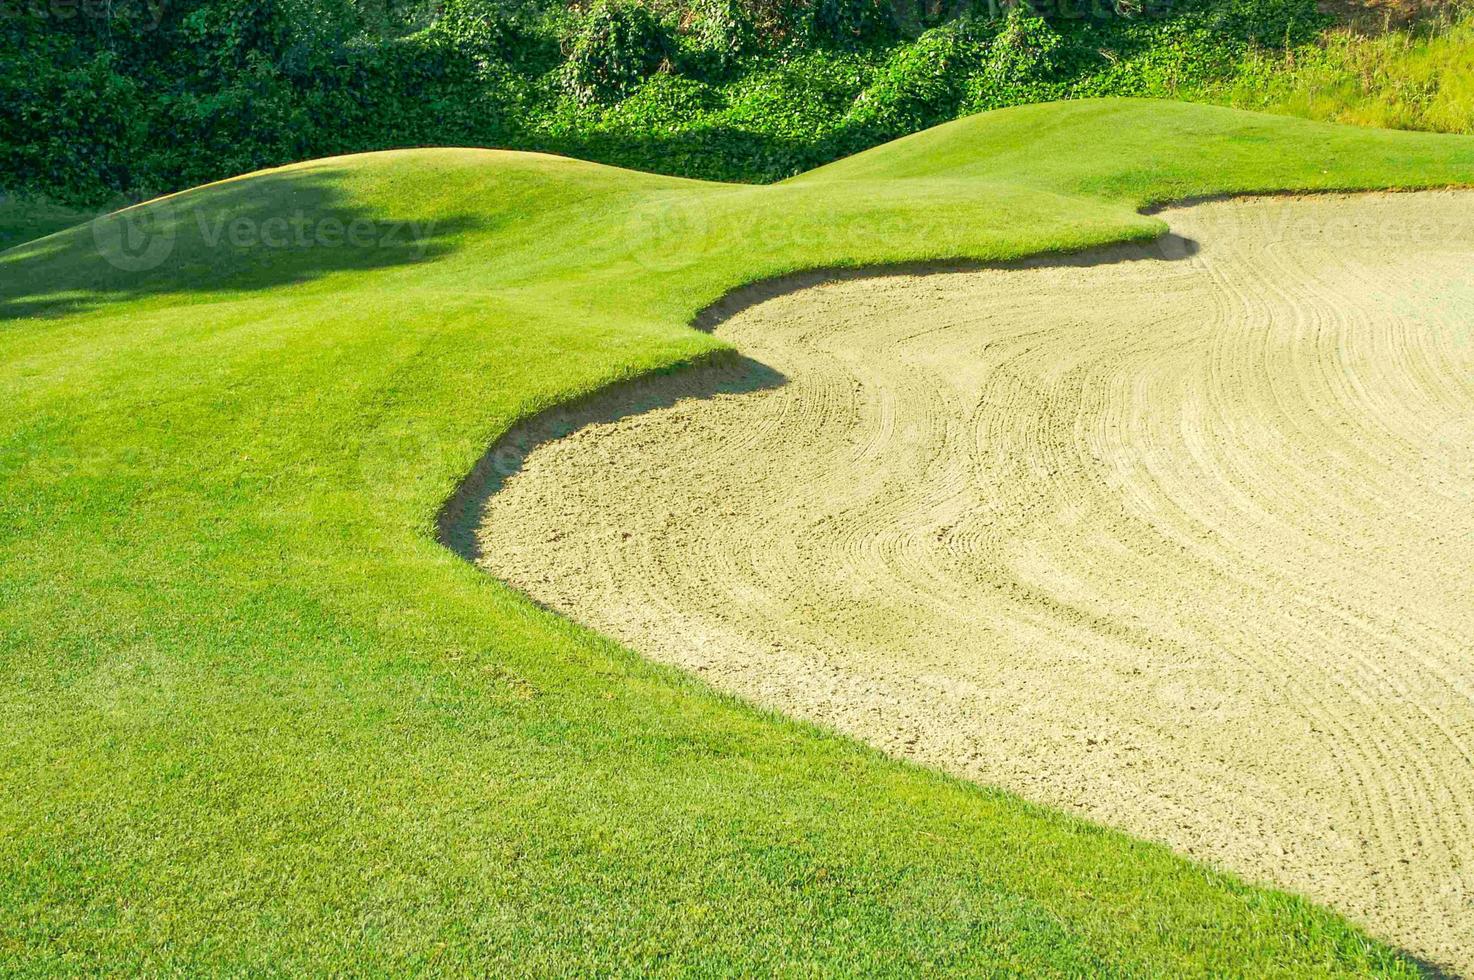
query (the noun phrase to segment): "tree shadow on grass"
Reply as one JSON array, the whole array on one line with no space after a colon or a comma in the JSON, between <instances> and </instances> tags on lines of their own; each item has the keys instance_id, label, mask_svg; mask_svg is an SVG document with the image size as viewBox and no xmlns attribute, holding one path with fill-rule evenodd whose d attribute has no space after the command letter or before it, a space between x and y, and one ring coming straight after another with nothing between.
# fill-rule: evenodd
<instances>
[{"instance_id":1,"label":"tree shadow on grass","mask_svg":"<svg viewBox=\"0 0 1474 980\"><path fill-rule=\"evenodd\" d=\"M481 215L434 216L389 212L352 200L341 188L342 171L317 171L263 175L223 186L200 189L117 212L0 254L0 318L56 317L151 295L247 292L306 282L339 271L364 271L432 261L450 252L464 233L487 228L492 223Z\"/></svg>"},{"instance_id":2,"label":"tree shadow on grass","mask_svg":"<svg viewBox=\"0 0 1474 980\"><path fill-rule=\"evenodd\" d=\"M654 373L604 387L583 398L554 406L515 424L486 451L437 516L437 537L444 546L473 564L483 557L476 534L489 499L520 471L529 455L541 446L592 425L604 424L670 406L687 399L704 399L723 394L739 394L776 388L786 383L788 379L774 368L725 349Z\"/></svg>"}]
</instances>

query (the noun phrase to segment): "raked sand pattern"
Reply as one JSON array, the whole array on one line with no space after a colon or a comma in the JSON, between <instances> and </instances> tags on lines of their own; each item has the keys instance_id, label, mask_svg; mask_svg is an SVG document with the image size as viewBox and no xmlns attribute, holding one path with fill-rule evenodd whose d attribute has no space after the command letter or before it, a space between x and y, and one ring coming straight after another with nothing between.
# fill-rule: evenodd
<instances>
[{"instance_id":1,"label":"raked sand pattern","mask_svg":"<svg viewBox=\"0 0 1474 980\"><path fill-rule=\"evenodd\" d=\"M755 702L850 733L887 750L1161 842L1215 865L1322 900L1434 963L1474 973L1474 194L1431 193L1221 202L1163 212L1179 239L1055 265L838 281L778 296L740 312L717 328L748 359L643 382L521 427L502 450L529 455L487 504L479 534L483 566L549 606L658 660L679 665Z\"/></svg>"}]
</instances>

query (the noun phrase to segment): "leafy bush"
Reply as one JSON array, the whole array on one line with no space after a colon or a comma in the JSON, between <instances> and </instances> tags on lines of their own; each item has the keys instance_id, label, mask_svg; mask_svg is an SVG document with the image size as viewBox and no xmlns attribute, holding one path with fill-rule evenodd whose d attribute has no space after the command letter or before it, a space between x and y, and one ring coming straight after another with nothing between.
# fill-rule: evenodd
<instances>
[{"instance_id":1,"label":"leafy bush","mask_svg":"<svg viewBox=\"0 0 1474 980\"><path fill-rule=\"evenodd\" d=\"M1225 0L1214 6L1207 19L1209 28L1221 35L1241 39L1259 47L1305 44L1313 41L1319 32L1331 22L1331 17L1320 13L1317 7L1298 0Z\"/></svg>"},{"instance_id":2,"label":"leafy bush","mask_svg":"<svg viewBox=\"0 0 1474 980\"><path fill-rule=\"evenodd\" d=\"M874 56L861 52L831 52L809 51L752 72L727 87L728 103L722 119L739 129L758 132L794 143L817 143L836 131L877 72Z\"/></svg>"},{"instance_id":3,"label":"leafy bush","mask_svg":"<svg viewBox=\"0 0 1474 980\"><path fill-rule=\"evenodd\" d=\"M600 0L581 21L570 43L565 71L566 84L580 100L586 102L607 102L629 94L668 61L674 47L665 29L648 8L628 0Z\"/></svg>"},{"instance_id":4,"label":"leafy bush","mask_svg":"<svg viewBox=\"0 0 1474 980\"><path fill-rule=\"evenodd\" d=\"M982 69L966 81L967 94L962 101L963 112L968 113L1010 105L1041 101L1056 97L1059 91L1057 78L1063 39L1044 19L1036 14L1025 4L1019 3L1009 9L1001 28L987 45Z\"/></svg>"},{"instance_id":5,"label":"leafy bush","mask_svg":"<svg viewBox=\"0 0 1474 980\"><path fill-rule=\"evenodd\" d=\"M0 182L14 190L41 190L60 202L82 204L100 201L147 182L138 171L146 140L147 94L138 84L118 71L117 58L105 51L90 54L57 50L61 44L37 45L56 54L51 60L19 59L0 47Z\"/></svg>"},{"instance_id":6,"label":"leafy bush","mask_svg":"<svg viewBox=\"0 0 1474 980\"><path fill-rule=\"evenodd\" d=\"M701 67L723 71L737 64L743 56L755 50L758 45L757 31L747 12L737 0L700 0L692 8L682 31Z\"/></svg>"},{"instance_id":7,"label":"leafy bush","mask_svg":"<svg viewBox=\"0 0 1474 980\"><path fill-rule=\"evenodd\" d=\"M811 38L819 44L852 45L858 43L892 38L896 31L894 8L884 0L812 0L812 7L807 11Z\"/></svg>"},{"instance_id":8,"label":"leafy bush","mask_svg":"<svg viewBox=\"0 0 1474 980\"><path fill-rule=\"evenodd\" d=\"M1047 77L1054 67L1055 54L1060 45L1060 38L1044 19L1036 14L1026 4L1018 3L1010 8L1001 31L997 35L990 46L987 66L984 72L985 81L1001 88L1026 84Z\"/></svg>"},{"instance_id":9,"label":"leafy bush","mask_svg":"<svg viewBox=\"0 0 1474 980\"><path fill-rule=\"evenodd\" d=\"M990 65L986 31L970 18L927 30L913 43L898 47L876 74L873 83L861 94L849 116L851 124L865 127L877 138L883 139L924 128L954 117L963 98L968 80Z\"/></svg>"},{"instance_id":10,"label":"leafy bush","mask_svg":"<svg viewBox=\"0 0 1474 980\"><path fill-rule=\"evenodd\" d=\"M502 146L547 150L688 176L745 181L774 180L964 113L1042 99L1104 95L1144 95L1217 100L1396 125L1470 128L1469 36L1401 57L1391 42L1352 47L1322 43L1314 0L1180 0L1147 16L1044 20L1023 4L1002 16L945 17L954 4L891 8L879 0L599 0L585 11L558 0L348 0L110 0L107 18L87 13L61 20L36 14L44 5L22 5L0 20L0 190L34 192L80 206L174 190L256 168L322 155L425 144ZM1358 108L1337 111L1338 100L1355 98Z\"/></svg>"},{"instance_id":11,"label":"leafy bush","mask_svg":"<svg viewBox=\"0 0 1474 980\"><path fill-rule=\"evenodd\" d=\"M534 7L505 0L446 0L438 18L420 39L441 41L461 55L472 59L480 73L495 73L499 66L513 66L524 72L539 73L551 70L562 60L556 40L542 27L540 14Z\"/></svg>"}]
</instances>

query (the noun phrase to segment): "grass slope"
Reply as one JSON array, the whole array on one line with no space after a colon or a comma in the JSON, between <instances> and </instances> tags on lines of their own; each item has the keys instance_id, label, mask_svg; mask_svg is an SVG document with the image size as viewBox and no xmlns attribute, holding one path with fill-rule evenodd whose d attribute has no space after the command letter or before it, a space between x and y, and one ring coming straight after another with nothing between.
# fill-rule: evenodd
<instances>
[{"instance_id":1,"label":"grass slope","mask_svg":"<svg viewBox=\"0 0 1474 980\"><path fill-rule=\"evenodd\" d=\"M434 514L488 444L519 417L634 373L673 366L718 346L686 325L696 310L738 284L802 267L953 257L996 258L1159 232L1135 207L1165 197L1269 188L1445 185L1474 177L1474 140L1365 131L1180 104L1109 102L1022 108L966 119L770 188L704 184L535 155L473 150L410 151L317 161L202 188L148 205L140 215L172 249L155 269L127 272L123 216L0 252L0 908L0 972L37 975L85 969L202 972L342 970L553 971L954 970L1089 974L1408 972L1410 965L1332 915L1282 894L1246 886L1143 843L885 759L848 741L748 709L539 610L434 543Z\"/></svg>"},{"instance_id":2,"label":"grass slope","mask_svg":"<svg viewBox=\"0 0 1474 980\"><path fill-rule=\"evenodd\" d=\"M10 248L32 239L44 236L87 220L96 215L96 211L74 209L37 198L12 197L0 192L0 250Z\"/></svg>"}]
</instances>

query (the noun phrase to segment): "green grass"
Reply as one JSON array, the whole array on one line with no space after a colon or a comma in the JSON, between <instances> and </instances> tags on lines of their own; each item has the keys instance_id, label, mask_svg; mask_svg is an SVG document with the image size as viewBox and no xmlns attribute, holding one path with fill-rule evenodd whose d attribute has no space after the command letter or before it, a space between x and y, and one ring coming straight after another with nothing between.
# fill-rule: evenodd
<instances>
[{"instance_id":1,"label":"green grass","mask_svg":"<svg viewBox=\"0 0 1474 980\"><path fill-rule=\"evenodd\" d=\"M1275 891L1253 888L1146 844L882 757L847 740L747 708L542 611L446 551L432 537L436 511L488 445L517 419L625 376L677 365L721 346L686 325L697 310L739 284L805 267L964 257L991 259L1157 234L1163 225L1136 209L1167 198L1246 190L1446 185L1474 178L1474 140L1371 131L1182 104L1117 101L1024 107L961 120L772 187L703 184L533 154L423 149L319 161L197 189L143 209L175 241L168 259L149 272L118 269L107 226L69 230L0 254L0 909L0 973L107 972L916 972L925 970L1102 975L1412 973L1412 965L1330 913ZM434 226L418 245L359 234L363 247L336 246L329 219L384 233L409 220Z\"/></svg>"},{"instance_id":2,"label":"green grass","mask_svg":"<svg viewBox=\"0 0 1474 980\"><path fill-rule=\"evenodd\" d=\"M0 250L13 247L27 241L47 235L87 220L94 216L97 212L93 210L77 210L39 198L10 196L0 192Z\"/></svg>"},{"instance_id":3,"label":"green grass","mask_svg":"<svg viewBox=\"0 0 1474 980\"><path fill-rule=\"evenodd\" d=\"M1250 57L1241 67L1235 82L1218 88L1209 96L1237 106L1274 111L1321 120L1369 126L1467 134L1474 133L1474 8L1461 8L1443 18L1372 35L1343 30L1328 33L1318 44Z\"/></svg>"}]
</instances>

